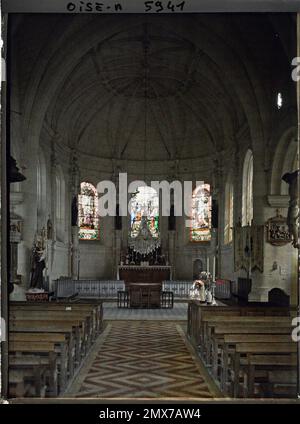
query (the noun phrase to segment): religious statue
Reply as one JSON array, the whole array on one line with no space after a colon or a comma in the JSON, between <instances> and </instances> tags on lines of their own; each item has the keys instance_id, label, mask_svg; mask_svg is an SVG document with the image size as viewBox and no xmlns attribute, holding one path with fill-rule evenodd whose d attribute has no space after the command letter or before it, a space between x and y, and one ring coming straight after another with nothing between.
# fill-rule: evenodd
<instances>
[{"instance_id":1,"label":"religious statue","mask_svg":"<svg viewBox=\"0 0 300 424\"><path fill-rule=\"evenodd\" d=\"M292 173L287 173L283 175L282 180L289 184L289 194L290 198L287 218L287 222L289 231L293 238L293 242L292 243L295 248L299 248L299 203L298 205L299 193L298 194L299 186L298 182L299 174L299 170L297 170Z\"/></svg>"},{"instance_id":2,"label":"religious statue","mask_svg":"<svg viewBox=\"0 0 300 424\"><path fill-rule=\"evenodd\" d=\"M43 290L43 272L46 267L45 258L45 249L43 248L43 244L41 240L37 240L32 250L31 270L30 289L34 289Z\"/></svg>"}]
</instances>

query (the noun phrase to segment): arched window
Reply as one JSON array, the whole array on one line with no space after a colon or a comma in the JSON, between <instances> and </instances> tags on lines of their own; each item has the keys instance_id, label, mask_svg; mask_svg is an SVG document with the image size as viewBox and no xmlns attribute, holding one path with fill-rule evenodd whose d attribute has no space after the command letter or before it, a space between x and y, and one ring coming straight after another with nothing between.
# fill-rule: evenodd
<instances>
[{"instance_id":1,"label":"arched window","mask_svg":"<svg viewBox=\"0 0 300 424\"><path fill-rule=\"evenodd\" d=\"M132 195L130 202L130 237L133 238L137 237L142 223L142 218L146 219L147 225L152 235L152 237L157 238L159 237L159 197L155 189L151 187L146 186L142 186L137 188L137 192Z\"/></svg>"},{"instance_id":2,"label":"arched window","mask_svg":"<svg viewBox=\"0 0 300 424\"><path fill-rule=\"evenodd\" d=\"M56 217L56 236L59 241L64 241L65 235L65 198L66 194L65 187L65 181L62 169L58 166L55 177L56 195L56 203L55 205L56 209L55 213Z\"/></svg>"},{"instance_id":3,"label":"arched window","mask_svg":"<svg viewBox=\"0 0 300 424\"><path fill-rule=\"evenodd\" d=\"M248 150L245 157L243 169L243 178L242 201L242 226L251 225L253 217L253 155L251 151L252 150Z\"/></svg>"},{"instance_id":4,"label":"arched window","mask_svg":"<svg viewBox=\"0 0 300 424\"><path fill-rule=\"evenodd\" d=\"M98 211L98 194L96 188L92 184L85 182L81 182L81 189L80 193L78 197L78 212L79 234L79 240L99 240L100 238L99 218Z\"/></svg>"},{"instance_id":5,"label":"arched window","mask_svg":"<svg viewBox=\"0 0 300 424\"><path fill-rule=\"evenodd\" d=\"M225 190L225 202L224 207L225 205L224 227L224 244L228 244L232 242L233 236L233 206L234 198L233 189L233 185L230 180L226 183Z\"/></svg>"},{"instance_id":6,"label":"arched window","mask_svg":"<svg viewBox=\"0 0 300 424\"><path fill-rule=\"evenodd\" d=\"M191 216L190 241L195 242L206 242L211 240L211 215L212 203L210 186L211 185L207 184L200 185L194 190L192 198Z\"/></svg>"}]
</instances>

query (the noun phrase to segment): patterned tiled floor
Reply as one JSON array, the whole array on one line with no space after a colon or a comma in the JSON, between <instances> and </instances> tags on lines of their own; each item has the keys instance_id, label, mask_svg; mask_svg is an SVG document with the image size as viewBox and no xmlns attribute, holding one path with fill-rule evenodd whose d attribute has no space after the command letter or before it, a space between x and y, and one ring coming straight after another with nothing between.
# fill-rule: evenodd
<instances>
[{"instance_id":1,"label":"patterned tiled floor","mask_svg":"<svg viewBox=\"0 0 300 424\"><path fill-rule=\"evenodd\" d=\"M118 308L116 302L104 302L104 319L107 320L173 320L187 320L187 302L178 302L174 303L174 307L171 309L150 309Z\"/></svg>"},{"instance_id":2,"label":"patterned tiled floor","mask_svg":"<svg viewBox=\"0 0 300 424\"><path fill-rule=\"evenodd\" d=\"M93 398L193 398L211 398L216 396L215 389L205 376L205 371L186 341L182 325L177 322L163 321L112 321L108 322L103 334L99 338L88 359L65 396L70 397Z\"/></svg>"}]
</instances>

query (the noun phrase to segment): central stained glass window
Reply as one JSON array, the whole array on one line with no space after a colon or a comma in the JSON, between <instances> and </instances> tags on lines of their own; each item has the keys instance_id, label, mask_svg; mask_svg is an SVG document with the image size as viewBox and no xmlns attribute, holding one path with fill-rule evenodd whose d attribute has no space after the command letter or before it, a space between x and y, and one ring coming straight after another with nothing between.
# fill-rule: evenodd
<instances>
[{"instance_id":1,"label":"central stained glass window","mask_svg":"<svg viewBox=\"0 0 300 424\"><path fill-rule=\"evenodd\" d=\"M195 189L193 193L192 199L191 212L191 222L192 220L190 231L190 241L195 242L207 242L211 240L211 213L212 205L210 185L208 184L202 184Z\"/></svg>"},{"instance_id":2,"label":"central stained glass window","mask_svg":"<svg viewBox=\"0 0 300 424\"><path fill-rule=\"evenodd\" d=\"M84 181L81 185L81 189L80 194L78 197L78 206L79 236L79 240L99 240L100 238L99 218L98 213L98 194L96 188L91 184Z\"/></svg>"},{"instance_id":3,"label":"central stained glass window","mask_svg":"<svg viewBox=\"0 0 300 424\"><path fill-rule=\"evenodd\" d=\"M137 237L142 223L142 217L146 220L148 228L150 231L153 238L159 238L159 197L157 193L153 188L141 186L137 190L137 192L133 194L130 203L130 237L133 238Z\"/></svg>"}]
</instances>

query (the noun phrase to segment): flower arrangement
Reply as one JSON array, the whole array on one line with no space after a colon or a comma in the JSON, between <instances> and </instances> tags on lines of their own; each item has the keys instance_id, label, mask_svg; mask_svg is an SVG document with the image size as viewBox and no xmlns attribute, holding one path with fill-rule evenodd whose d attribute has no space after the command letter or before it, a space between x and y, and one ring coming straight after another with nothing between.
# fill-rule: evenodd
<instances>
[{"instance_id":1,"label":"flower arrangement","mask_svg":"<svg viewBox=\"0 0 300 424\"><path fill-rule=\"evenodd\" d=\"M214 282L212 281L212 277L210 273L208 272L201 272L199 275L199 279L195 280L192 287L190 291L190 297L196 299L197 299L202 303L212 304L215 305L216 303L214 297Z\"/></svg>"}]
</instances>

